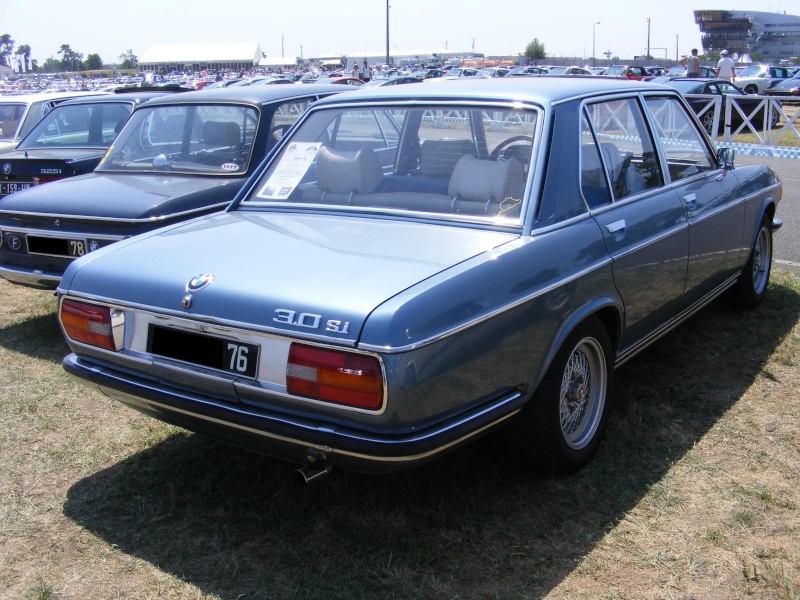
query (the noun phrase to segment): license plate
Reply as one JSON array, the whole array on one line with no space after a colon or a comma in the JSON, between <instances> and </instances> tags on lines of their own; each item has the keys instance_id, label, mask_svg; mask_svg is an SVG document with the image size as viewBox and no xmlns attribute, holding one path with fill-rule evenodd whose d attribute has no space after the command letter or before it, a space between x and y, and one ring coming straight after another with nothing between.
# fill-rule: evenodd
<instances>
[{"instance_id":1,"label":"license plate","mask_svg":"<svg viewBox=\"0 0 800 600\"><path fill-rule=\"evenodd\" d=\"M149 353L227 372L246 377L255 378L260 348L255 344L245 343L237 340L206 335L153 325L150 325L147 349Z\"/></svg>"},{"instance_id":2,"label":"license plate","mask_svg":"<svg viewBox=\"0 0 800 600\"><path fill-rule=\"evenodd\" d=\"M79 257L85 255L88 251L88 246L86 240L78 239L69 239L28 236L28 249L29 253L38 254L43 254L56 256Z\"/></svg>"},{"instance_id":3,"label":"license plate","mask_svg":"<svg viewBox=\"0 0 800 600\"><path fill-rule=\"evenodd\" d=\"M21 190L30 188L32 184L29 182L0 182L0 195L5 195L13 193Z\"/></svg>"}]
</instances>

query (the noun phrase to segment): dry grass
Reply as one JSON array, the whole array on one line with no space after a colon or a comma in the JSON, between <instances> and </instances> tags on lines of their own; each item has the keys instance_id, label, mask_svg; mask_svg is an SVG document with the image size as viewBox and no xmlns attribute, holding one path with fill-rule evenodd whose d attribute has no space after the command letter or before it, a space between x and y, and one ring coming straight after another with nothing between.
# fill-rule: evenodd
<instances>
[{"instance_id":1,"label":"dry grass","mask_svg":"<svg viewBox=\"0 0 800 600\"><path fill-rule=\"evenodd\" d=\"M618 371L612 426L595 462L569 479L536 480L507 462L496 439L489 438L417 470L381 477L338 472L317 485L298 492L288 485L289 465L196 436L146 418L79 386L63 373L59 360L68 351L55 324L53 295L0 283L0 495L0 599L213 598L587 598L800 598L800 278L777 273L764 306L743 313L717 303Z\"/></svg>"}]
</instances>

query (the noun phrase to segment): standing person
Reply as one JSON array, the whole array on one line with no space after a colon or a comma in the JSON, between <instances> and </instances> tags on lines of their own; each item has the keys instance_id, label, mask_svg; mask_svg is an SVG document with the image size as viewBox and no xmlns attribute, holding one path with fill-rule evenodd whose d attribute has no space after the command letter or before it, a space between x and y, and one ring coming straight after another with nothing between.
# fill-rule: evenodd
<instances>
[{"instance_id":1,"label":"standing person","mask_svg":"<svg viewBox=\"0 0 800 600\"><path fill-rule=\"evenodd\" d=\"M352 76L358 78L360 78L360 70L359 66L357 62L355 62L353 66L352 72Z\"/></svg>"},{"instance_id":2,"label":"standing person","mask_svg":"<svg viewBox=\"0 0 800 600\"><path fill-rule=\"evenodd\" d=\"M363 64L361 75L361 79L365 82L369 82L371 79L371 72L370 68L366 59L364 59Z\"/></svg>"},{"instance_id":3,"label":"standing person","mask_svg":"<svg viewBox=\"0 0 800 600\"><path fill-rule=\"evenodd\" d=\"M721 57L717 65L716 74L718 78L734 83L735 79L734 62L729 58L727 49L723 49L720 53Z\"/></svg>"},{"instance_id":4,"label":"standing person","mask_svg":"<svg viewBox=\"0 0 800 600\"><path fill-rule=\"evenodd\" d=\"M697 77L701 76L698 54L698 50L695 48L691 50L691 54L683 57L679 62L681 65L685 66L687 71L686 76L689 77Z\"/></svg>"}]
</instances>

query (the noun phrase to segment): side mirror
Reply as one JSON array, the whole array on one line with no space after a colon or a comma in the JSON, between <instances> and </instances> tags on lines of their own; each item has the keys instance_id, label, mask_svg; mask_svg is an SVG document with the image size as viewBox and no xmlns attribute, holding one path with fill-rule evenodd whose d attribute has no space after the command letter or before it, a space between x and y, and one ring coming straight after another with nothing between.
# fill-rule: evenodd
<instances>
[{"instance_id":1,"label":"side mirror","mask_svg":"<svg viewBox=\"0 0 800 600\"><path fill-rule=\"evenodd\" d=\"M734 169L735 155L735 150L730 147L719 148L718 157L718 166L725 170L730 170Z\"/></svg>"}]
</instances>

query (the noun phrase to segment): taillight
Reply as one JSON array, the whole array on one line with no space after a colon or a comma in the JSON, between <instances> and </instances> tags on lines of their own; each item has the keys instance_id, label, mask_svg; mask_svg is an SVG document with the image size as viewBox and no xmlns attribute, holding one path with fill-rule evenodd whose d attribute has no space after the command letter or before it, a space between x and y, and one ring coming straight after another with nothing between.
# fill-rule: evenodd
<instances>
[{"instance_id":1,"label":"taillight","mask_svg":"<svg viewBox=\"0 0 800 600\"><path fill-rule=\"evenodd\" d=\"M290 349L287 367L287 391L293 395L302 396L352 407L373 410L380 409L383 401L383 378L380 363L376 357L308 346L293 343Z\"/></svg>"},{"instance_id":2,"label":"taillight","mask_svg":"<svg viewBox=\"0 0 800 600\"><path fill-rule=\"evenodd\" d=\"M32 178L32 185L40 185L49 182L57 180L63 178L58 176L36 176Z\"/></svg>"},{"instance_id":3,"label":"taillight","mask_svg":"<svg viewBox=\"0 0 800 600\"><path fill-rule=\"evenodd\" d=\"M122 313L113 310L109 307L81 302L69 299L64 299L61 304L60 313L60 320L65 333L71 340L114 351L118 350L121 346L122 321ZM115 340L115 328L117 329L119 340L119 345Z\"/></svg>"}]
</instances>

